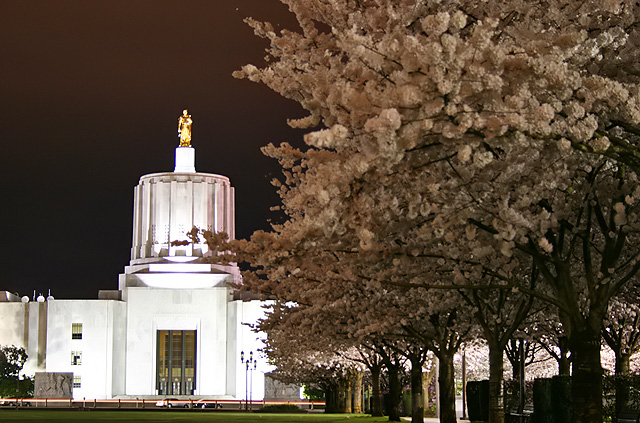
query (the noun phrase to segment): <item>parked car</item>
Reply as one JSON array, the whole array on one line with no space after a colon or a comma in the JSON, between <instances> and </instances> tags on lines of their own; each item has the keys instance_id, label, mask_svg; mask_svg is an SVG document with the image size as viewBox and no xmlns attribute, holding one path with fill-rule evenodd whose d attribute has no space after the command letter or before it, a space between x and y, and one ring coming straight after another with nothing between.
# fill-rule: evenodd
<instances>
[{"instance_id":1,"label":"parked car","mask_svg":"<svg viewBox=\"0 0 640 423\"><path fill-rule=\"evenodd\" d=\"M159 400L155 403L156 407L162 407L171 408L176 407L189 408L190 404L190 401L180 400L176 398L167 398Z\"/></svg>"},{"instance_id":2,"label":"parked car","mask_svg":"<svg viewBox=\"0 0 640 423\"><path fill-rule=\"evenodd\" d=\"M13 407L18 406L23 406L27 407L31 406L31 403L27 401L22 401L18 399L18 400L11 398L5 398L1 400L0 401L0 406L9 406Z\"/></svg>"},{"instance_id":3,"label":"parked car","mask_svg":"<svg viewBox=\"0 0 640 423\"><path fill-rule=\"evenodd\" d=\"M201 409L210 408L219 409L223 406L215 401L201 399L193 403L193 407L196 408L203 408Z\"/></svg>"}]
</instances>

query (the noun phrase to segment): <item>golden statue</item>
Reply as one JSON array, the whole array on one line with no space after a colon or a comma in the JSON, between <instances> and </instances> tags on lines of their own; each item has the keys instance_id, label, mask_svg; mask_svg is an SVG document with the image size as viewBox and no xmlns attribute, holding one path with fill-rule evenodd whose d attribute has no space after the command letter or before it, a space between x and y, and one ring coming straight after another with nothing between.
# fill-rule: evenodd
<instances>
[{"instance_id":1,"label":"golden statue","mask_svg":"<svg viewBox=\"0 0 640 423\"><path fill-rule=\"evenodd\" d=\"M179 118L178 123L178 136L180 140L179 147L191 147L191 126L193 122L187 110L185 109L182 114Z\"/></svg>"}]
</instances>

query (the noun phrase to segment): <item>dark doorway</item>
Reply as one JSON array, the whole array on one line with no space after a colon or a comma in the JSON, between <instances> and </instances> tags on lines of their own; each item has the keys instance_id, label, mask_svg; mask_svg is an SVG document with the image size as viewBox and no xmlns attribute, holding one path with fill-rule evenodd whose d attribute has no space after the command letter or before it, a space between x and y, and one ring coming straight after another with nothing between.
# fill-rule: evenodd
<instances>
[{"instance_id":1,"label":"dark doorway","mask_svg":"<svg viewBox=\"0 0 640 423\"><path fill-rule=\"evenodd\" d=\"M195 390L196 342L196 330L157 330L157 387L159 395L192 395Z\"/></svg>"}]
</instances>

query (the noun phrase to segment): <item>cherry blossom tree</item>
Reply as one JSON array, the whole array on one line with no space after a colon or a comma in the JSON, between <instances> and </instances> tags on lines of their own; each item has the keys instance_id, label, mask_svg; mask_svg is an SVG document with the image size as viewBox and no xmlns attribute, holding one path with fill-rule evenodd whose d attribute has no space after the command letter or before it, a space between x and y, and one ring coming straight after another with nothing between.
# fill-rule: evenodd
<instances>
[{"instance_id":1,"label":"cherry blossom tree","mask_svg":"<svg viewBox=\"0 0 640 423\"><path fill-rule=\"evenodd\" d=\"M351 384L351 377L353 373L361 370L357 361L350 358L355 355L353 345L340 338L323 338L309 332L303 327L294 328L300 321L293 305L276 304L271 305L268 318L261 320L257 328L268 333L264 351L270 364L274 365L277 369L271 374L276 378L286 383L306 384L320 387L325 392L326 406L326 412L351 412L351 394L347 395Z\"/></svg>"},{"instance_id":2,"label":"cherry blossom tree","mask_svg":"<svg viewBox=\"0 0 640 423\"><path fill-rule=\"evenodd\" d=\"M374 350L380 357L386 370L388 392L387 411L389 417L389 421L401 421L399 407L402 397L402 374L405 370L406 358L392 342L384 341L372 344Z\"/></svg>"},{"instance_id":3,"label":"cherry blossom tree","mask_svg":"<svg viewBox=\"0 0 640 423\"><path fill-rule=\"evenodd\" d=\"M403 344L397 335L390 336L389 332L394 329L394 319L386 317L393 314L395 294L371 287L353 275L355 268L349 268L347 259L335 260L342 255L339 250L328 254L320 249L305 250L301 248L294 254L290 254L275 245L281 242L290 242L291 238L285 228L279 228L279 232L254 234L251 243L235 242L233 248L247 256L249 260L259 271L245 273L243 289L255 291L276 299L266 319L260 321L259 328L267 333L270 356L277 350L279 355L298 355L303 345L307 356L327 350L349 362L359 362L365 364L371 371L374 389L374 412L380 414L380 373L382 366L386 367L389 381L391 404L389 418L394 421L400 419L398 406L402 391L399 376L403 370L405 360L396 344ZM290 359L286 358L282 363L287 365ZM296 336L285 336L295 331ZM312 238L305 238L305 242L311 242ZM274 349L275 341L279 347Z\"/></svg>"},{"instance_id":4,"label":"cherry blossom tree","mask_svg":"<svg viewBox=\"0 0 640 423\"><path fill-rule=\"evenodd\" d=\"M337 340L368 346L387 368L391 398L396 400L390 410L390 420L399 418L397 407L401 394L398 376L405 358L411 361L413 378L412 389L415 404L422 403L422 364L426 356L426 349L433 351L440 358L441 406L444 421L455 421L455 401L453 377L453 357L462 339L455 311L448 311L445 299L450 294L440 291L432 293L424 291L407 295L406 288L386 287L372 279L371 266L367 266L367 278L356 278L353 273L362 273L364 258L347 266L346 260L335 263L325 260L325 253L316 250L313 254L297 250L295 267L279 254L273 263L273 248L260 247L250 254L252 263L261 268L262 276L255 273L247 274L242 288L270 294L279 299L273 306L279 305L259 326L269 335L274 329L281 333L289 330L320 341L323 348ZM269 234L259 239L290 239L281 227L280 232ZM379 361L362 361L370 367L373 377L379 370ZM416 408L413 418L422 421L421 408ZM299 340L291 338L292 348L299 349ZM335 259L340 253L334 250L331 255ZM325 265L319 267L318 260Z\"/></svg>"},{"instance_id":5,"label":"cherry blossom tree","mask_svg":"<svg viewBox=\"0 0 640 423\"><path fill-rule=\"evenodd\" d=\"M302 331L320 339L343 337L352 339L367 345L371 343L384 346L399 344L397 353L411 359L402 348L409 352L412 339L437 355L440 360L440 372L442 421L455 421L455 401L453 373L453 357L463 339L461 335L469 331L468 316L460 322L459 316L466 315L461 311L452 310L452 306L460 305L456 293L439 290L433 293L420 288L411 293L397 281L417 277L424 278L424 267L418 262L400 268L399 262L406 259L405 255L388 254L375 249L357 250L360 242L357 236L340 237L335 240L325 238L323 232L315 231L301 235L300 221L292 219L283 225L276 225L271 233L255 233L250 242L235 242L235 249L258 270L246 274L243 288L270 295L282 302L291 302L297 306L287 308L287 313L295 311L295 319L290 315L287 323L290 330ZM392 381L396 380L398 362L382 350L376 350L381 357L388 357L384 361ZM261 326L268 334L273 324L281 330L283 322L280 315L275 315ZM422 383L415 385L412 392L418 397L422 388ZM393 381L390 386L395 391L397 387ZM391 418L396 418L393 407ZM399 393L392 398L400 399ZM331 328L325 325L332 321Z\"/></svg>"},{"instance_id":6,"label":"cherry blossom tree","mask_svg":"<svg viewBox=\"0 0 640 423\"><path fill-rule=\"evenodd\" d=\"M412 400L411 402L412 408L411 412L412 422L420 423L424 423L423 373L423 369L426 363L429 359L429 351L425 348L412 345L405 349L405 353L411 364L410 376Z\"/></svg>"},{"instance_id":7,"label":"cherry blossom tree","mask_svg":"<svg viewBox=\"0 0 640 423\"><path fill-rule=\"evenodd\" d=\"M378 417L383 416L381 385L381 375L383 364L380 355L372 348L368 348L364 345L357 349L360 357L360 358L356 360L364 364L370 373L371 381L371 415L374 417Z\"/></svg>"},{"instance_id":8,"label":"cherry blossom tree","mask_svg":"<svg viewBox=\"0 0 640 423\"><path fill-rule=\"evenodd\" d=\"M434 354L438 360L438 377L440 382L439 391L440 413L440 421L444 423L456 422L455 401L455 377L454 358L470 329L459 323L458 311L454 309L447 312L434 313L430 315L428 320L412 325L406 325L405 329L408 335L420 341L423 346ZM409 350L407 355L410 359L415 355ZM438 297L434 295L434 301Z\"/></svg>"},{"instance_id":9,"label":"cherry blossom tree","mask_svg":"<svg viewBox=\"0 0 640 423\"><path fill-rule=\"evenodd\" d=\"M512 338L508 343L505 349L505 353L509 362L511 365L511 374L514 379L518 378L521 370L525 370L526 368L539 363L546 363L553 358L548 354L543 346L536 342L534 342L523 336L522 338ZM521 361L523 357L525 361ZM526 377L526 370L525 372L525 379Z\"/></svg>"},{"instance_id":10,"label":"cherry blossom tree","mask_svg":"<svg viewBox=\"0 0 640 423\"><path fill-rule=\"evenodd\" d=\"M509 289L494 289L492 290L470 290L460 294L474 311L476 320L481 330L482 335L489 347L489 362L490 366L489 383L489 417L491 421L504 421L503 383L504 351L517 330L530 314L533 301L533 297L523 294L518 291L513 292Z\"/></svg>"},{"instance_id":11,"label":"cherry blossom tree","mask_svg":"<svg viewBox=\"0 0 640 423\"><path fill-rule=\"evenodd\" d=\"M624 174L623 168L609 161L570 152L560 160L561 153L557 149L560 159L553 164L546 163L549 171L533 179L538 186L555 186L533 204L520 209L517 204L523 200L529 201L526 195L513 200L506 209L497 207L505 198L500 192L500 177L505 175L504 169L497 173L496 163L489 163L477 180L481 186L489 180L494 190L483 198L484 215L471 218L476 227L501 240L492 247L509 257L511 248L530 256L544 283L533 289L523 285L515 273L506 270L507 261L501 265L495 257L481 267L498 270L498 275L510 286L547 302L559 311L559 319L566 334L573 361L573 398L578 421L599 420L601 413L601 398L600 333L609 302L637 273L637 218L626 213L626 204L632 211L636 203L633 197L636 174ZM505 184L511 187L506 197L528 185L523 179L514 179L511 174ZM549 168L559 164L563 169L574 168L563 177L557 172L552 181L546 178L555 171ZM481 192L480 187L465 190L470 196ZM548 157L553 156L553 147L542 149ZM547 214L547 219L535 219L534 214ZM499 155L508 156L510 152L504 151ZM529 154L537 150L531 147Z\"/></svg>"},{"instance_id":12,"label":"cherry blossom tree","mask_svg":"<svg viewBox=\"0 0 640 423\"><path fill-rule=\"evenodd\" d=\"M631 356L640 351L640 307L637 302L623 301L616 299L610 304L606 321L606 325L602 333L606 343L615 354L616 361L615 368L615 373L622 375L630 372L630 360Z\"/></svg>"},{"instance_id":13,"label":"cherry blossom tree","mask_svg":"<svg viewBox=\"0 0 640 423\"><path fill-rule=\"evenodd\" d=\"M630 358L640 350L640 308L637 302L637 298L624 298L621 296L611 302L609 308L605 326L602 332L603 339L615 355L616 399L616 415L618 415L624 408L628 406L629 396L629 387L622 378L630 373Z\"/></svg>"},{"instance_id":14,"label":"cherry blossom tree","mask_svg":"<svg viewBox=\"0 0 640 423\"><path fill-rule=\"evenodd\" d=\"M557 363L557 374L561 376L570 376L570 371L571 361L567 338L558 319L557 314L548 308L546 312L539 316L533 324L529 326L529 336L549 354Z\"/></svg>"},{"instance_id":15,"label":"cherry blossom tree","mask_svg":"<svg viewBox=\"0 0 640 423\"><path fill-rule=\"evenodd\" d=\"M634 2L588 0L577 3L573 1L444 0L431 2L414 0L282 0L297 17L301 30L275 32L272 25L249 20L258 35L270 40L267 65L260 69L249 64L234 75L266 84L277 92L302 104L310 116L291 121L291 126L317 128L304 138L310 149L301 152L287 145L266 147L264 152L280 160L286 174L279 191L289 220L274 231L287 234L276 238L269 266L286 257L287 266L275 266L273 277L289 278L296 270L295 261L307 260L313 251L356 256L363 265L372 264L375 283L425 285L424 259L428 256L452 267L451 279L431 283L457 290L475 283L488 273L504 287L535 296L556 307L572 353L576 422L598 422L602 419L600 348L600 335L609 300L637 274L637 220L639 155L637 146L640 121L638 75L639 8ZM515 250L531 258L546 288L530 289L510 262ZM400 277L374 263L385 256L396 262Z\"/></svg>"}]
</instances>

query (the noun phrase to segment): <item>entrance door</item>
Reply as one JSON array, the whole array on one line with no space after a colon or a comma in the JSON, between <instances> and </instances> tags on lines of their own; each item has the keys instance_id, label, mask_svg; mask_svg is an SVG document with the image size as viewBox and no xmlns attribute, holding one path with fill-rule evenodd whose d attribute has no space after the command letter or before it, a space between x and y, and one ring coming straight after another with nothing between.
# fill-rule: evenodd
<instances>
[{"instance_id":1,"label":"entrance door","mask_svg":"<svg viewBox=\"0 0 640 423\"><path fill-rule=\"evenodd\" d=\"M192 395L195 390L196 340L196 330L157 330L157 387L159 395Z\"/></svg>"}]
</instances>

